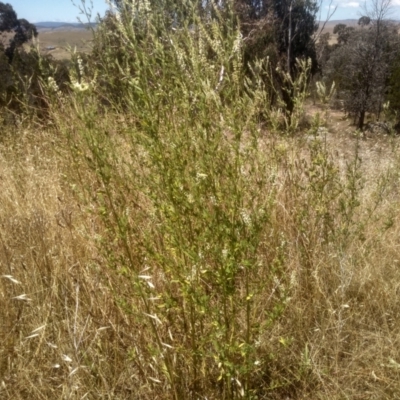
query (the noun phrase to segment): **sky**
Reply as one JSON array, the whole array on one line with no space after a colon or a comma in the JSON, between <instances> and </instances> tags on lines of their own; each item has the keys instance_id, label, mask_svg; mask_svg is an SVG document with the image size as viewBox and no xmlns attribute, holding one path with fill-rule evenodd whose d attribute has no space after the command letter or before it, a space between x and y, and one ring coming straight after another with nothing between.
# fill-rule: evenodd
<instances>
[{"instance_id":1,"label":"sky","mask_svg":"<svg viewBox=\"0 0 400 400\"><path fill-rule=\"evenodd\" d=\"M331 9L337 7L336 11L331 19L334 20L355 19L359 19L363 15L365 15L364 8L369 6L369 1L361 0L332 0L332 5L330 5L330 0L324 0L321 9L322 16L322 20L326 19L326 16L331 6ZM386 17L391 19L400 20L400 0L391 0L391 7L390 14Z\"/></svg>"},{"instance_id":2,"label":"sky","mask_svg":"<svg viewBox=\"0 0 400 400\"><path fill-rule=\"evenodd\" d=\"M87 22L85 16L81 14L78 8L73 4L71 0L1 0L2 2L11 4L16 12L19 18L24 18L33 23L48 21L71 22L76 22L79 16L83 22ZM332 4L338 7L331 20L353 19L358 19L362 14L362 7L366 1L363 0L332 0ZM93 8L93 17L98 13L103 16L108 8L105 0L92 0ZM400 0L392 0L392 12L390 18L400 20ZM323 0L321 11L321 19L324 20L329 9L330 0ZM81 0L74 0L77 5L82 5ZM91 0L86 0L86 6L90 6Z\"/></svg>"},{"instance_id":3,"label":"sky","mask_svg":"<svg viewBox=\"0 0 400 400\"><path fill-rule=\"evenodd\" d=\"M24 18L33 23L50 21L65 22L78 22L78 16L83 22L87 22L87 18L82 14L77 6L82 6L81 0L74 0L75 6L71 0L0 0L4 3L10 3L17 14L18 18ZM88 9L92 2L93 6L93 17L98 13L103 16L108 8L108 6L104 0L86 0L85 4Z\"/></svg>"}]
</instances>

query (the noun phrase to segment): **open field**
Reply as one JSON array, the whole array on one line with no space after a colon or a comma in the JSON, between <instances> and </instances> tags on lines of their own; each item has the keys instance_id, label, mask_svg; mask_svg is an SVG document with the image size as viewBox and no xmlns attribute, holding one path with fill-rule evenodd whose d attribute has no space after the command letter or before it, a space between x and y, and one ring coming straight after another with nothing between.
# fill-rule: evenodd
<instances>
[{"instance_id":1,"label":"open field","mask_svg":"<svg viewBox=\"0 0 400 400\"><path fill-rule=\"evenodd\" d=\"M66 30L62 29L47 29L39 31L38 39L40 46L40 48L43 54L51 54L56 59L67 59L70 57L69 53L66 49L70 46L72 49L76 48L78 52L90 53L91 49L92 33L90 30L82 29L70 29ZM54 48L55 49L48 50L48 48Z\"/></svg>"}]
</instances>

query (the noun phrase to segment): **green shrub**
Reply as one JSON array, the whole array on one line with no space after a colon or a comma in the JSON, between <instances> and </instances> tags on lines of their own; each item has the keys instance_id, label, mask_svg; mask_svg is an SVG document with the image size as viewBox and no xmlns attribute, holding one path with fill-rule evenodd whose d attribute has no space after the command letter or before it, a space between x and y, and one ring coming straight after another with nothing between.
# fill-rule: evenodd
<instances>
[{"instance_id":1,"label":"green shrub","mask_svg":"<svg viewBox=\"0 0 400 400\"><path fill-rule=\"evenodd\" d=\"M277 200L271 169L260 146L257 120L268 98L260 76L254 72L253 79L244 79L242 38L233 14L214 5L212 17L203 19L194 8L189 18L193 25L183 23L181 29L169 29L156 6L154 13L146 9L134 14L125 11L106 20L114 26L112 33L99 27L96 40L98 48L105 39L103 50L97 53L100 79L90 91L78 91L74 105L84 125L69 137L79 166L85 159L94 174L96 192L82 192L95 202L107 232L98 242L109 267L126 279L130 289L126 294L115 293L116 300L126 315L136 315L144 333L140 347L130 349L133 358L151 357L152 380L165 386L173 399L207 396L229 399L255 396L265 370L260 370L257 338L280 317L285 308L289 283L284 271L285 243L281 236L270 235L271 206ZM97 123L97 91L117 110L123 104L123 111L133 123L125 132L120 132L117 139ZM280 288L260 314L263 287L274 287L278 280ZM121 158L121 140L126 150ZM253 70L264 68L260 61Z\"/></svg>"},{"instance_id":2,"label":"green shrub","mask_svg":"<svg viewBox=\"0 0 400 400\"><path fill-rule=\"evenodd\" d=\"M68 62L54 60L51 55L46 56L42 56L36 48L31 48L28 52L21 48L15 51L13 58L10 64L4 54L0 61L0 67L3 72L0 85L0 93L2 105L7 107L8 110L23 118L27 117L31 118L36 117L43 119L48 118L48 111L49 105L46 100L43 85L48 83L49 79L54 80L58 89L65 92L69 87L69 69Z\"/></svg>"}]
</instances>

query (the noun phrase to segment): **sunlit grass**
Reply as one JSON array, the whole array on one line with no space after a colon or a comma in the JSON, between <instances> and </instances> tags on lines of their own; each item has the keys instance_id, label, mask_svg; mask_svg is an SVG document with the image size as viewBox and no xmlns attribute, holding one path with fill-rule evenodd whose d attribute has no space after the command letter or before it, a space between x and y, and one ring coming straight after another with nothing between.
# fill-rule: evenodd
<instances>
[{"instance_id":1,"label":"sunlit grass","mask_svg":"<svg viewBox=\"0 0 400 400\"><path fill-rule=\"evenodd\" d=\"M326 130L320 130L317 116L303 132L299 123L304 105L306 64L298 81L295 116L289 125L280 110L264 107L270 95L261 76L269 71L266 61L255 64L252 79L244 78L240 38L234 19L218 15L208 24L197 19L198 29L169 30L154 16L146 25L132 29L138 22L123 14L113 36L123 42L127 57L116 64L113 47L105 47L95 65L99 72L86 71L75 54L77 64L71 72L73 94L61 95L47 82L42 83L49 106L47 122L23 120L17 127L5 124L0 151L0 304L0 396L11 399L65 399L98 398L121 399L289 399L396 398L400 392L399 299L399 262L398 140L385 138L385 163L374 148L354 134L339 145ZM108 74L119 68L118 81ZM98 40L105 40L106 32L98 31Z\"/></svg>"}]
</instances>

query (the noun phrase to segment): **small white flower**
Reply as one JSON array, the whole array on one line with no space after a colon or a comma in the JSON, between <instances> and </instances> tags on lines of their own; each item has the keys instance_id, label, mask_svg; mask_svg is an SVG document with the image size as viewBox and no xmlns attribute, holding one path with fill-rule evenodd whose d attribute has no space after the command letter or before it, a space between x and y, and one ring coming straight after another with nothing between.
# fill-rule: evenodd
<instances>
[{"instance_id":1,"label":"small white flower","mask_svg":"<svg viewBox=\"0 0 400 400\"><path fill-rule=\"evenodd\" d=\"M187 193L187 198L189 203L192 204L194 203L194 198L192 194L190 192L188 195Z\"/></svg>"},{"instance_id":2,"label":"small white flower","mask_svg":"<svg viewBox=\"0 0 400 400\"><path fill-rule=\"evenodd\" d=\"M197 180L202 180L206 178L207 178L207 174L201 173L197 173L196 176Z\"/></svg>"},{"instance_id":3,"label":"small white flower","mask_svg":"<svg viewBox=\"0 0 400 400\"><path fill-rule=\"evenodd\" d=\"M81 92L85 91L89 89L89 85L86 83L73 82L72 85L73 90L78 91L76 92Z\"/></svg>"},{"instance_id":4,"label":"small white flower","mask_svg":"<svg viewBox=\"0 0 400 400\"><path fill-rule=\"evenodd\" d=\"M239 52L242 46L242 42L243 36L241 32L239 30L238 33L233 45L233 49L232 50L234 54Z\"/></svg>"},{"instance_id":5,"label":"small white flower","mask_svg":"<svg viewBox=\"0 0 400 400\"><path fill-rule=\"evenodd\" d=\"M84 68L82 59L78 56L77 59L78 67L80 75L80 77L83 77L84 75Z\"/></svg>"},{"instance_id":6,"label":"small white flower","mask_svg":"<svg viewBox=\"0 0 400 400\"><path fill-rule=\"evenodd\" d=\"M54 78L53 77L49 77L48 80L48 88L49 88L51 92L57 93L59 90L59 88Z\"/></svg>"},{"instance_id":7,"label":"small white flower","mask_svg":"<svg viewBox=\"0 0 400 400\"><path fill-rule=\"evenodd\" d=\"M151 11L151 8L149 0L141 0L143 1L139 1L138 8L139 13L147 14L148 13Z\"/></svg>"},{"instance_id":8,"label":"small white flower","mask_svg":"<svg viewBox=\"0 0 400 400\"><path fill-rule=\"evenodd\" d=\"M246 226L250 226L251 224L251 218L248 212L246 212L248 211L243 209L240 213L241 216L243 221Z\"/></svg>"}]
</instances>

